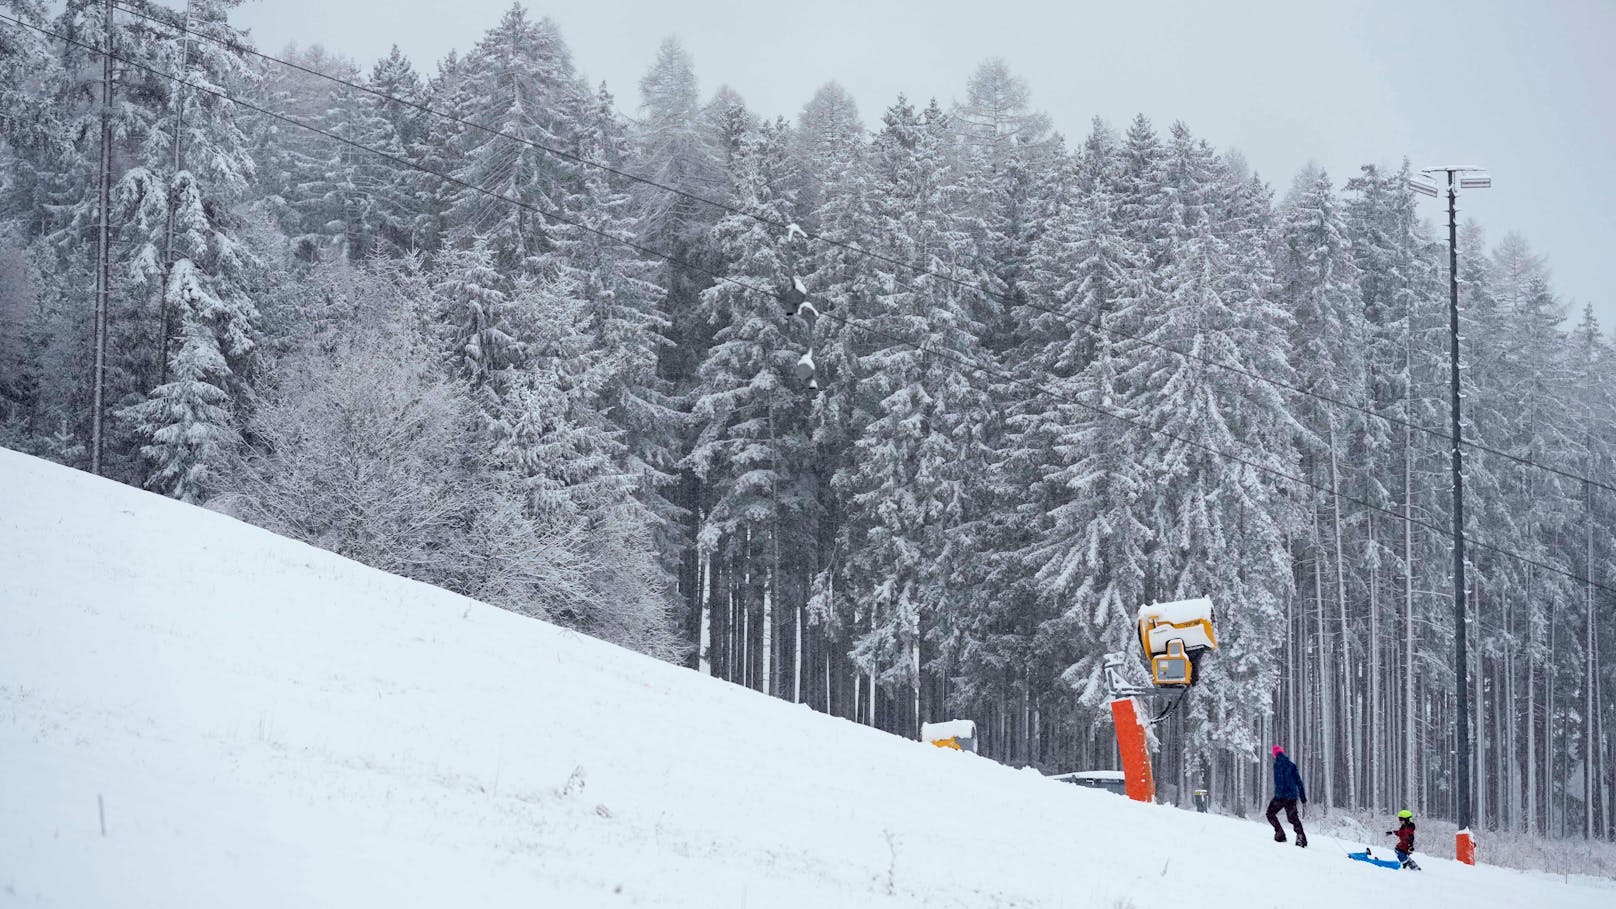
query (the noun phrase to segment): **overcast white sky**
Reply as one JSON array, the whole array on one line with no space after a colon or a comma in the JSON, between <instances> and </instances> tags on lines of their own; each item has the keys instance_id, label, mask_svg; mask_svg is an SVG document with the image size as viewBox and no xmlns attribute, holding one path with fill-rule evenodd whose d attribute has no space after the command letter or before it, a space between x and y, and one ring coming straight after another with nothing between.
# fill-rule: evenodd
<instances>
[{"instance_id":1,"label":"overcast white sky","mask_svg":"<svg viewBox=\"0 0 1616 909\"><path fill-rule=\"evenodd\" d=\"M1616 0L1469 0L1347 0L1329 4L1284 0L1045 2L705 0L550 0L528 4L529 12L557 21L581 71L610 85L626 113L638 105L637 82L664 36L677 35L695 57L704 93L728 83L760 114L794 116L819 85L834 79L853 92L868 125L902 92L915 99L958 97L970 72L985 58L1002 55L1069 139L1080 140L1097 114L1121 127L1141 111L1163 129L1179 118L1219 148L1237 148L1280 192L1309 160L1324 166L1339 185L1364 162L1476 163L1493 171L1495 188L1461 198L1462 213L1485 224L1494 240L1515 229L1548 258L1558 290L1576 309L1591 301L1607 328L1616 323L1616 99ZM266 50L319 43L368 65L396 42L424 72L451 49L465 50L510 7L508 0L261 0L245 6L237 16ZM1439 218L1439 202L1426 199L1427 215Z\"/></svg>"}]
</instances>

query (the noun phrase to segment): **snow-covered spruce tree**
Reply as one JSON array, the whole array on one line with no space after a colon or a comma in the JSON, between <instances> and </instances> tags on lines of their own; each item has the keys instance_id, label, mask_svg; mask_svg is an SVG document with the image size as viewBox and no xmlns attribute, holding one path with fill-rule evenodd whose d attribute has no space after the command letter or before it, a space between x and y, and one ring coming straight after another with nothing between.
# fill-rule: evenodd
<instances>
[{"instance_id":1,"label":"snow-covered spruce tree","mask_svg":"<svg viewBox=\"0 0 1616 909\"><path fill-rule=\"evenodd\" d=\"M1563 324L1566 310L1549 288L1546 267L1518 235L1507 235L1492 253L1489 273L1498 337L1471 342L1492 349L1492 356L1468 369L1467 407L1473 408L1478 437L1490 447L1577 474L1584 471L1575 454L1586 450L1588 439L1577 408L1565 405L1577 392ZM1523 752L1537 751L1535 664L1549 657L1542 631L1558 618L1579 614L1583 591L1570 579L1516 559L1500 559L1485 551L1474 554L1485 581L1472 585L1477 603L1492 612L1494 625L1480 636L1478 672L1491 679L1489 697L1504 708L1493 712L1485 732L1491 776L1483 780L1492 823L1511 830L1523 830L1536 781L1523 772ZM1481 538L1545 565L1555 565L1576 574L1586 559L1579 546L1567 553L1562 541L1579 538L1576 519L1585 502L1581 486L1552 473L1511 463L1488 451L1466 451L1467 492L1473 475L1484 499L1477 504ZM1580 668L1562 657L1558 672L1575 678ZM1485 307L1476 313L1478 321L1488 315Z\"/></svg>"},{"instance_id":2,"label":"snow-covered spruce tree","mask_svg":"<svg viewBox=\"0 0 1616 909\"><path fill-rule=\"evenodd\" d=\"M1497 660L1508 643L1502 632L1511 601L1520 595L1523 565L1495 551L1472 545L1467 548L1467 595L1475 627L1470 677L1472 715L1479 720L1501 705L1503 689L1489 684ZM1461 223L1458 236L1460 310L1462 349L1471 364L1496 364L1506 355L1503 348L1510 318L1483 230L1474 222ZM1464 530L1468 538L1511 548L1519 542L1520 529L1506 501L1514 466L1481 452L1465 452L1466 520ZM1504 387L1512 378L1501 369L1469 369L1461 378L1467 404L1463 409L1465 437L1496 448L1503 441L1505 397ZM1500 819L1496 794L1498 725L1477 721L1473 728L1473 819L1482 830L1496 825ZM1451 527L1452 513L1449 509L1441 521Z\"/></svg>"},{"instance_id":3,"label":"snow-covered spruce tree","mask_svg":"<svg viewBox=\"0 0 1616 909\"><path fill-rule=\"evenodd\" d=\"M1167 768L1183 782L1205 770L1214 750L1250 754L1259 744L1257 722L1270 711L1269 695L1276 677L1274 653L1292 580L1285 545L1291 511L1288 486L1268 471L1296 474L1289 443L1291 420L1277 389L1259 380L1169 352L1178 349L1261 376L1286 376L1290 316L1276 304L1264 242L1263 206L1203 143L1176 126L1171 146L1162 159L1169 217L1160 294L1146 293L1130 319L1155 346L1140 345L1117 369L1131 396L1126 406L1143 425L1129 434L1128 448L1140 473L1137 482L1147 497L1141 515L1152 536L1145 563L1145 601L1212 595L1225 605L1220 614L1220 638L1226 642L1186 710L1176 715L1185 735ZM1243 463L1213 452L1236 452L1251 463Z\"/></svg>"},{"instance_id":4,"label":"snow-covered spruce tree","mask_svg":"<svg viewBox=\"0 0 1616 909\"><path fill-rule=\"evenodd\" d=\"M1029 318L1019 306L1025 301L1031 247L1044 228L1048 193L1059 190L1059 181L1048 179L1064 156L1063 142L1051 133L1048 116L1031 108L1027 83L1011 73L1003 60L995 58L980 65L968 82L966 101L956 105L951 120L959 136L964 196L958 205L965 230L971 232L980 260L975 267L993 294L989 333L984 339L990 348L1000 353L1016 344Z\"/></svg>"},{"instance_id":5,"label":"snow-covered spruce tree","mask_svg":"<svg viewBox=\"0 0 1616 909\"><path fill-rule=\"evenodd\" d=\"M358 262L374 254L400 251L408 245L408 226L413 222L412 202L406 189L402 160L406 148L392 121L384 115L385 103L367 93L343 84L332 89L329 106L309 122L337 138L319 136L303 148L299 170L304 178L290 190L301 231L297 239L299 255L305 258L343 257ZM361 77L351 70L342 77L357 82Z\"/></svg>"},{"instance_id":6,"label":"snow-covered spruce tree","mask_svg":"<svg viewBox=\"0 0 1616 909\"><path fill-rule=\"evenodd\" d=\"M703 517L698 544L707 558L737 559L755 565L757 602L756 685L766 693L776 693L780 676L774 654L780 621L785 615L782 599L800 607L812 558L813 524L811 485L806 482L810 450L807 429L808 391L793 373L805 346L805 325L789 315L774 292L789 285L792 273L787 233L746 215L728 215L715 226L713 243L726 262L724 275L735 280L716 283L701 295L704 317L716 330L712 344L699 368L690 399L698 436L686 464L706 487L710 504ZM789 154L787 126L777 121L746 136L737 163L738 194L734 202L742 210L782 224L795 220L794 163ZM753 590L738 591L750 610Z\"/></svg>"},{"instance_id":7,"label":"snow-covered spruce tree","mask_svg":"<svg viewBox=\"0 0 1616 909\"><path fill-rule=\"evenodd\" d=\"M300 271L322 259L342 254L342 239L348 232L341 206L322 201L339 181L348 181L349 174L332 172L339 160L358 161L361 155L356 149L344 160L337 141L279 118L264 110L303 124L338 127L350 138L356 137L350 110L338 113L339 80L359 82L362 76L355 62L317 45L304 48L292 45L276 54L303 70L255 57L251 63L252 78L238 90L257 110L242 108L237 115L257 171L247 199L252 216L271 221L287 239L291 252L280 252Z\"/></svg>"},{"instance_id":8,"label":"snow-covered spruce tree","mask_svg":"<svg viewBox=\"0 0 1616 909\"><path fill-rule=\"evenodd\" d=\"M41 161L40 180L32 189L32 201L41 206L38 223L55 254L45 276L47 285L76 276L84 283L60 289L80 300L93 300L97 276L97 246L102 163L101 132L103 59L97 51L110 39L116 59L110 68L115 103L108 112L113 140L108 147L111 181L117 181L149 146L167 91L156 74L164 73L166 42L145 40L134 26L121 19L105 20L106 4L83 0L64 3L49 27L72 40L52 44L59 57L53 72L59 77L49 89L68 148ZM103 422L102 473L137 483L144 473L138 461L139 441L129 438L111 414L117 405L133 402L156 380L156 287L130 283L126 276L136 248L115 234L110 251L105 372L98 377L92 368L96 319L82 320L84 335L73 343L82 357L76 367L83 374L68 380L83 385L73 423L88 438L98 415ZM93 414L95 398L102 399L102 415ZM109 220L115 233L120 227L115 217Z\"/></svg>"},{"instance_id":9,"label":"snow-covered spruce tree","mask_svg":"<svg viewBox=\"0 0 1616 909\"><path fill-rule=\"evenodd\" d=\"M955 533L970 515L964 493L966 480L985 460L979 446L989 410L986 394L973 387L971 371L954 360L986 364L979 342L982 301L956 283L915 277L901 285L882 275L859 345L855 454L836 482L847 497L844 530L848 596L853 598L860 631L853 657L883 693L871 722L908 735L937 707L937 651L949 652L958 629L958 594L948 585ZM873 189L883 252L942 274L955 274L976 255L965 233L956 228L948 203L958 174L946 164L949 122L934 103L921 115L902 99L887 112L871 152Z\"/></svg>"},{"instance_id":10,"label":"snow-covered spruce tree","mask_svg":"<svg viewBox=\"0 0 1616 909\"><path fill-rule=\"evenodd\" d=\"M554 23L548 19L532 22L523 8L514 4L496 27L488 31L461 64L463 78L470 80L459 115L501 135L469 129L460 134L456 157L450 160L454 178L481 191L455 186L449 187L449 240L463 247L477 241L487 245L495 266L509 273L530 273L541 267L553 248L552 227L538 212L561 212L567 191L576 178L576 165L536 146L564 149L573 147L581 98L588 94L573 71L570 55Z\"/></svg>"},{"instance_id":11,"label":"snow-covered spruce tree","mask_svg":"<svg viewBox=\"0 0 1616 909\"><path fill-rule=\"evenodd\" d=\"M844 87L834 81L820 87L799 113L793 136L794 151L801 164L804 182L800 201L806 222L818 223L817 212L827 205L835 204L836 194L828 184L845 175L839 166L852 159L863 142L863 128L856 101Z\"/></svg>"},{"instance_id":12,"label":"snow-covered spruce tree","mask_svg":"<svg viewBox=\"0 0 1616 909\"><path fill-rule=\"evenodd\" d=\"M797 265L815 308L833 317L816 320L811 341L820 391L812 397L809 420L814 451L812 462L819 516L815 533L818 559L808 601L804 648L828 710L850 717L857 713L854 681L859 675L848 659L852 621L851 602L839 585L848 551L837 543L844 507L843 494L831 481L851 465L859 347L866 339L846 323L873 316L872 262L862 251L876 248L878 241L867 151L861 122L851 96L834 83L822 87L802 110L795 136L804 179L803 227L845 245L803 242Z\"/></svg>"},{"instance_id":13,"label":"snow-covered spruce tree","mask_svg":"<svg viewBox=\"0 0 1616 909\"><path fill-rule=\"evenodd\" d=\"M641 478L631 470L631 454L599 405L617 376L616 364L602 353L584 327L583 303L573 283L563 279L539 285L521 285L511 302L525 329L522 362L504 378L500 399L483 407L494 467L511 478L522 495L525 514L539 526L581 530L580 549L588 556L583 582L589 595L577 603L559 604L550 612L555 619L603 638L671 661L683 651L674 635L667 575L658 569L654 537L655 516L640 498Z\"/></svg>"},{"instance_id":14,"label":"snow-covered spruce tree","mask_svg":"<svg viewBox=\"0 0 1616 909\"><path fill-rule=\"evenodd\" d=\"M1372 603L1379 585L1396 605L1386 609L1385 655L1379 662L1371 646L1368 677L1397 679L1395 704L1387 702L1379 685L1371 688L1372 741L1388 743L1396 761L1377 762L1386 796L1401 793L1405 803L1418 812L1425 803L1420 767L1426 758L1416 725L1425 694L1415 660L1427 627L1441 627L1441 621L1427 615L1437 604L1415 592L1431 583L1420 567L1439 560L1447 542L1416 522L1416 514L1429 514L1433 497L1446 497L1446 485L1432 475L1446 469L1446 453L1433 449L1432 439L1412 426L1441 426L1446 418L1444 384L1436 379L1434 358L1423 352L1442 349L1445 314L1438 320L1436 277L1408 183L1411 173L1407 161L1395 172L1368 165L1348 183L1347 220L1349 238L1358 269L1369 348L1366 358L1369 408L1401 420L1384 449L1364 453L1369 468L1387 493L1397 517L1376 518L1381 529L1366 545L1367 563L1379 569L1368 585ZM1380 802L1371 779L1370 806ZM1297 711L1288 711L1287 721L1295 724Z\"/></svg>"},{"instance_id":15,"label":"snow-covered spruce tree","mask_svg":"<svg viewBox=\"0 0 1616 909\"><path fill-rule=\"evenodd\" d=\"M632 171L659 185L640 182L629 188L637 243L668 257L658 265L657 282L663 290L663 310L668 317L667 344L659 350L657 369L680 408L688 407L687 393L695 381L695 371L712 337L712 328L700 315L700 294L712 281L707 272L719 266L709 244L709 232L721 212L694 199L725 199L724 184L713 139L701 110L693 61L675 39L662 42L655 60L639 81L639 112L630 133ZM686 515L678 535L685 553L679 587L687 603L688 635L694 640L712 632L711 621L703 633L701 591L711 589L701 578L711 576L695 543L706 497L699 479L686 469L668 497ZM688 453L694 427L687 422L679 450Z\"/></svg>"},{"instance_id":16,"label":"snow-covered spruce tree","mask_svg":"<svg viewBox=\"0 0 1616 909\"><path fill-rule=\"evenodd\" d=\"M47 434L60 430L69 417L75 426L85 409L65 401L89 377L47 372L46 346L74 344L81 333L60 311L46 308L43 280L62 276L44 274L39 237L51 231L49 203L57 187L51 176L66 169L77 150L70 143L52 96L62 81L58 57L40 33L23 25L0 21L0 436L7 447L48 455ZM34 25L46 22L46 7L31 0L11 0L0 5L8 14ZM48 398L63 400L63 406L51 407Z\"/></svg>"},{"instance_id":17,"label":"snow-covered spruce tree","mask_svg":"<svg viewBox=\"0 0 1616 909\"><path fill-rule=\"evenodd\" d=\"M1039 628L1039 652L1050 653L1084 705L1094 708L1107 696L1101 671L1105 653L1126 649L1132 636L1132 614L1143 597L1144 550L1151 536L1135 506L1141 499L1138 473L1130 467L1126 446L1129 391L1119 383L1118 362L1135 352L1126 337L1140 330L1129 318L1138 316L1148 290L1137 244L1126 235L1119 213L1121 169L1118 139L1098 120L1073 169L1068 197L1033 250L1033 292L1060 315L1038 314L1025 358L1053 391L1027 399L1013 418L1012 450L1034 482L1028 484L1046 515L1021 555L1024 568L1035 580L1045 619Z\"/></svg>"},{"instance_id":18,"label":"snow-covered spruce tree","mask_svg":"<svg viewBox=\"0 0 1616 909\"><path fill-rule=\"evenodd\" d=\"M377 61L371 71L367 85L380 95L370 95L382 117L388 121L392 133L403 148L414 148L431 124L429 116L414 105L424 105L422 81L414 66L395 43L387 56Z\"/></svg>"},{"instance_id":19,"label":"snow-covered spruce tree","mask_svg":"<svg viewBox=\"0 0 1616 909\"><path fill-rule=\"evenodd\" d=\"M192 500L205 493L206 461L231 434L222 421L231 400L243 393L255 343L257 312L250 298L255 260L235 239L233 207L255 172L229 103L194 86L232 88L246 77L239 54L215 43L195 40L159 25L122 25L132 57L151 69L126 66L116 134L128 143L112 150L115 176L111 255L113 308L109 322L110 390L123 405L119 413L133 437L113 440L117 451L126 444L153 463L146 483ZM226 0L193 0L189 8L192 29L234 40ZM58 239L64 249L85 249L85 226L96 221L93 195L76 204ZM99 14L70 3L59 26L99 29Z\"/></svg>"},{"instance_id":20,"label":"snow-covered spruce tree","mask_svg":"<svg viewBox=\"0 0 1616 909\"><path fill-rule=\"evenodd\" d=\"M595 405L623 434L628 468L637 479L637 496L653 513L662 567L670 579L678 569L683 546L682 509L667 498L676 475L684 417L670 384L658 375L658 362L668 341L671 323L664 309L665 292L657 282L657 262L634 249L632 201L624 181L599 167L581 166L578 187L567 203L567 217L581 226L558 224L553 227L557 266L579 297L581 327L609 367L610 374L600 387ZM603 86L579 117L574 155L621 170L630 165L626 134L613 109L612 97Z\"/></svg>"},{"instance_id":21,"label":"snow-covered spruce tree","mask_svg":"<svg viewBox=\"0 0 1616 909\"><path fill-rule=\"evenodd\" d=\"M642 182L632 188L638 242L671 257L663 262L661 278L674 344L663 350L660 371L680 389L693 374L706 340L700 320L695 317L701 292L710 284L710 278L690 265L710 264L712 258L707 249L708 232L717 221L720 212L689 197L716 199L725 197L718 153L701 112L693 61L677 40L669 38L660 46L656 60L640 81L640 112L633 134L636 170L653 182L691 195L679 195Z\"/></svg>"},{"instance_id":22,"label":"snow-covered spruce tree","mask_svg":"<svg viewBox=\"0 0 1616 909\"><path fill-rule=\"evenodd\" d=\"M495 398L502 394L508 381L508 371L519 361L523 327L512 300L518 284L495 266L493 252L480 241L466 250L456 250L442 257L434 295L446 353L453 374L466 381L477 391L485 389Z\"/></svg>"},{"instance_id":23,"label":"snow-covered spruce tree","mask_svg":"<svg viewBox=\"0 0 1616 909\"><path fill-rule=\"evenodd\" d=\"M981 146L967 144L960 164L967 173L965 190L955 203L978 256L970 283L993 291L992 306L982 310L982 347L996 359L994 371L971 376L987 390L996 412L1007 417L983 424L987 469L972 473L965 492L973 513L955 533L956 570L949 582L971 592L967 614L953 645L965 670L950 695L961 707L984 719L991 730L982 743L989 753L1003 760L1037 761L1042 743L1034 729L1050 717L1069 715L1070 691L1056 680L1070 656L1041 645L1036 629L1049 617L1024 553L1047 522L1051 476L1043 469L1046 440L1037 435L1045 425L1025 422L1031 414L1046 412L1058 403L1039 391L1050 378L1038 361L1044 351L1036 336L1050 326L1038 309L1065 302L1040 286L1038 257L1052 250L1043 240L1073 199L1076 163L1057 139L1043 151L1041 167L1047 175L1034 194L1027 192L1026 149L1018 149L996 166ZM1055 325L1058 335L1071 330L1066 325Z\"/></svg>"},{"instance_id":24,"label":"snow-covered spruce tree","mask_svg":"<svg viewBox=\"0 0 1616 909\"><path fill-rule=\"evenodd\" d=\"M18 226L16 240L24 243L50 231L48 204L55 186L51 175L67 168L73 151L60 108L51 101L64 80L59 58L42 33L26 26L0 20L0 174L0 219ZM6 0L0 8L26 23L39 26L46 21L46 4L33 0Z\"/></svg>"},{"instance_id":25,"label":"snow-covered spruce tree","mask_svg":"<svg viewBox=\"0 0 1616 909\"><path fill-rule=\"evenodd\" d=\"M48 415L45 408L47 377L43 355L52 327L42 300L41 273L30 262L26 252L16 246L17 238L8 225L0 224L0 296L0 437L6 447L35 454L47 429Z\"/></svg>"},{"instance_id":26,"label":"snow-covered spruce tree","mask_svg":"<svg viewBox=\"0 0 1616 909\"><path fill-rule=\"evenodd\" d=\"M1278 300L1290 311L1294 326L1291 347L1298 386L1317 397L1299 396L1291 406L1300 425L1299 446L1304 454L1304 473L1318 488L1308 492L1311 528L1295 560L1307 566L1316 619L1321 707L1322 800L1329 811L1342 796L1349 807L1361 807L1357 786L1357 736L1352 733L1347 679L1355 648L1355 623L1349 619L1347 555L1357 549L1341 496L1364 500L1358 477L1345 476L1368 433L1385 428L1377 422L1371 427L1323 398L1362 408L1368 390L1365 358L1368 348L1357 273L1340 204L1326 173L1309 170L1302 173L1282 210L1273 243ZM1339 793L1336 786L1338 764L1345 785Z\"/></svg>"},{"instance_id":27,"label":"snow-covered spruce tree","mask_svg":"<svg viewBox=\"0 0 1616 909\"><path fill-rule=\"evenodd\" d=\"M1614 598L1595 585L1610 586L1616 575L1616 551L1608 531L1614 511L1611 492L1583 483L1572 529L1562 541L1563 558L1586 582L1575 585L1573 605L1554 619L1564 622L1567 611L1581 627L1569 637L1579 646L1562 645L1573 659L1562 662L1558 672L1548 674L1544 682L1550 687L1545 716L1555 716L1564 738L1558 742L1544 741L1549 754L1566 754L1558 787L1551 771L1545 789L1546 815L1554 818L1554 794L1579 790L1585 794L1577 808L1562 800L1559 809L1560 831L1579 832L1585 837L1610 836L1616 826L1612 813L1612 722L1611 704L1616 701L1616 673L1611 672L1604 654L1616 652L1616 637L1600 615L1608 615ZM1616 370L1616 346L1603 334L1590 306L1586 306L1570 336L1566 359L1570 374L1580 379L1570 396L1569 423L1578 442L1574 450L1577 471L1598 483L1610 485L1616 476L1616 400L1609 383L1590 379ZM1556 675L1569 689L1574 678L1574 691L1565 690L1558 703L1572 708L1553 711ZM1570 714L1578 719L1575 741L1563 720Z\"/></svg>"},{"instance_id":28,"label":"snow-covered spruce tree","mask_svg":"<svg viewBox=\"0 0 1616 909\"><path fill-rule=\"evenodd\" d=\"M181 331L180 343L173 354L168 381L154 388L144 401L125 408L119 414L145 442L140 453L153 466L146 485L173 497L193 504L203 502L214 489L212 479L218 462L236 439L226 386L230 383L231 371L214 328L225 314L225 306L207 289L205 280L190 259L181 259L171 272L165 304L176 312Z\"/></svg>"},{"instance_id":29,"label":"snow-covered spruce tree","mask_svg":"<svg viewBox=\"0 0 1616 909\"><path fill-rule=\"evenodd\" d=\"M409 149L409 158L420 166L405 175L415 213L411 234L412 248L431 254L447 245L450 226L450 211L459 187L448 178L460 162L459 151L465 134L470 128L455 120L464 120L472 90L464 59L452 51L427 81L422 92L423 104L444 116L428 117L422 122L419 137Z\"/></svg>"}]
</instances>

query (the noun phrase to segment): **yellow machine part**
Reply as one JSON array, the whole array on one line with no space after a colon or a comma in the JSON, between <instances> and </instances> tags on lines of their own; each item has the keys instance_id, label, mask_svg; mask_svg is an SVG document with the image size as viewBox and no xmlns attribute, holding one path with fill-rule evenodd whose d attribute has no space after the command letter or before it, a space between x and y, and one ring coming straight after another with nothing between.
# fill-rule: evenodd
<instances>
[{"instance_id":1,"label":"yellow machine part","mask_svg":"<svg viewBox=\"0 0 1616 909\"><path fill-rule=\"evenodd\" d=\"M1159 620L1154 617L1147 617L1139 621L1139 637L1146 656L1154 654L1150 642L1150 634L1157 628L1164 626L1172 628L1181 628L1202 627L1213 648L1218 646L1211 622L1206 619L1194 619L1190 621L1181 623L1173 623Z\"/></svg>"},{"instance_id":2,"label":"yellow machine part","mask_svg":"<svg viewBox=\"0 0 1616 909\"><path fill-rule=\"evenodd\" d=\"M1152 658L1152 679L1157 686L1187 686L1192 684L1193 664L1180 651L1178 654L1160 655Z\"/></svg>"},{"instance_id":3,"label":"yellow machine part","mask_svg":"<svg viewBox=\"0 0 1616 909\"><path fill-rule=\"evenodd\" d=\"M930 743L941 748L950 748L956 750L963 750L957 740L957 737L949 737L951 738L935 740Z\"/></svg>"}]
</instances>

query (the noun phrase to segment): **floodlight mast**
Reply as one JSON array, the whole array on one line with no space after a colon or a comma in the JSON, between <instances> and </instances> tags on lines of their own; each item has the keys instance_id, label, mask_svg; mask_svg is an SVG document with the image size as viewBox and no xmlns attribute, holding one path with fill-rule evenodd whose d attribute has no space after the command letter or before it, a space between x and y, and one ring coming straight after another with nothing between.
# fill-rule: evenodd
<instances>
[{"instance_id":1,"label":"floodlight mast","mask_svg":"<svg viewBox=\"0 0 1616 909\"><path fill-rule=\"evenodd\" d=\"M1474 843L1470 832L1471 812L1470 742L1466 626L1467 590L1465 571L1461 412L1460 407L1459 324L1457 268L1456 198L1459 189L1479 189L1491 187L1491 178L1481 168L1470 165L1451 165L1422 169L1422 178L1410 181L1410 188L1427 195L1437 195L1428 178L1441 174L1446 176L1450 265L1450 362L1451 462L1453 501L1453 526L1454 578L1457 771L1456 808L1458 827L1456 853L1461 861L1474 865Z\"/></svg>"}]
</instances>

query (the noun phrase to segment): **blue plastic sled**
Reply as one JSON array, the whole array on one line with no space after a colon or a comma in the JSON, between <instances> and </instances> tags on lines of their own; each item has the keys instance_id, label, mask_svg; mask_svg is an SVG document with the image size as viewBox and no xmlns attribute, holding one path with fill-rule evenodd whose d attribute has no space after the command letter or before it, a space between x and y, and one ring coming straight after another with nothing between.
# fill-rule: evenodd
<instances>
[{"instance_id":1,"label":"blue plastic sled","mask_svg":"<svg viewBox=\"0 0 1616 909\"><path fill-rule=\"evenodd\" d=\"M1394 859L1383 859L1373 856L1368 849L1355 853L1349 853L1348 858L1364 862L1384 868L1395 870L1400 869L1400 862Z\"/></svg>"}]
</instances>

